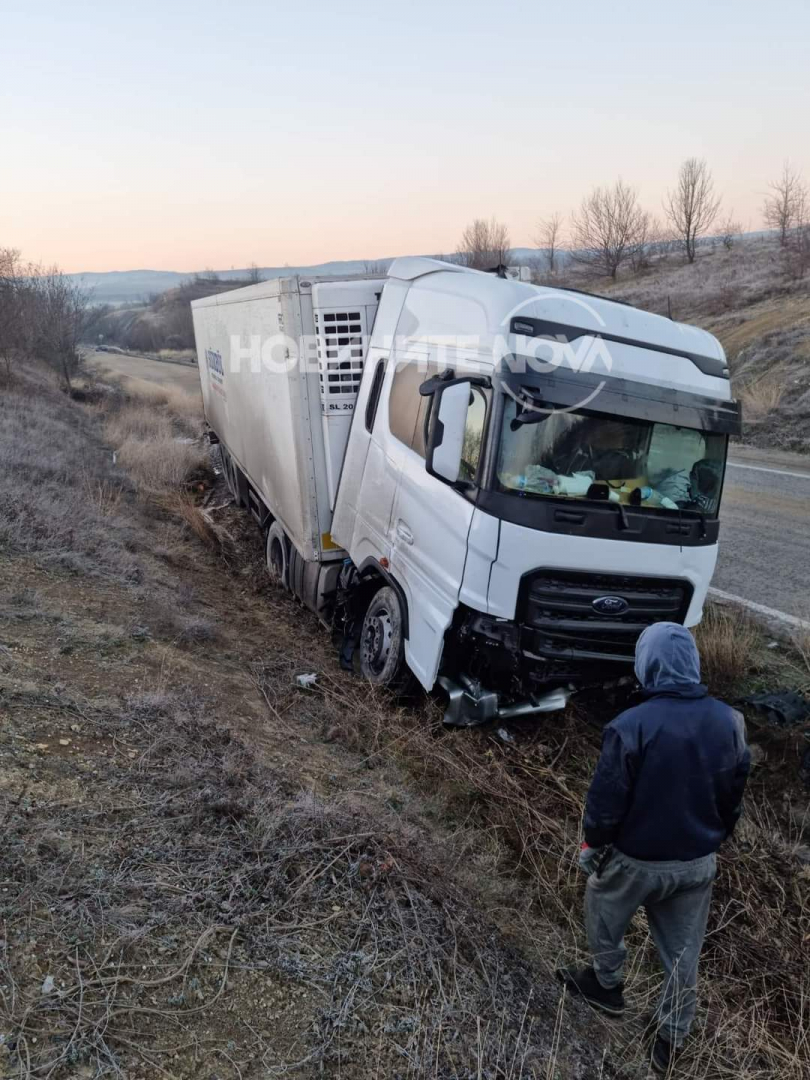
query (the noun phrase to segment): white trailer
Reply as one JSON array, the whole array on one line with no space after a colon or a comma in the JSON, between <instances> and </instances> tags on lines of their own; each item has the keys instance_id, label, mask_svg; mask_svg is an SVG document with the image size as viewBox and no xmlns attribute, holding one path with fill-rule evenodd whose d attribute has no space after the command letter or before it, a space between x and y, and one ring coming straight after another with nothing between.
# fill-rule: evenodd
<instances>
[{"instance_id":1,"label":"white trailer","mask_svg":"<svg viewBox=\"0 0 810 1080\"><path fill-rule=\"evenodd\" d=\"M439 682L450 694L449 719L464 724L560 706L569 687L631 673L635 640L647 624L660 619L697 624L714 568L728 436L741 430L722 347L709 333L604 298L508 280L427 259L396 259L386 279L279 279L192 303L207 422L221 448L231 490L266 532L268 565L275 578L321 616L344 626L347 658L356 644L362 673L374 682L395 684L410 671L427 690Z\"/></svg>"},{"instance_id":2,"label":"white trailer","mask_svg":"<svg viewBox=\"0 0 810 1080\"><path fill-rule=\"evenodd\" d=\"M273 280L195 301L192 308L206 421L222 445L223 465L233 496L252 512L268 536L268 564L285 584L293 551L307 564L336 561L345 555L331 539L331 524L339 476L363 368L365 348L385 280L375 279L344 280L291 277Z\"/></svg>"}]
</instances>

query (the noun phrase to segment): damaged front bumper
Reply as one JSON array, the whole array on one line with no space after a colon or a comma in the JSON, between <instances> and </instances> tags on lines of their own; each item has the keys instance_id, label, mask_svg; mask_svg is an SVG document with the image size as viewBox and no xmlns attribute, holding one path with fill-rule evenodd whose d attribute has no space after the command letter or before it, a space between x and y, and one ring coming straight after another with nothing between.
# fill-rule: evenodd
<instances>
[{"instance_id":1,"label":"damaged front bumper","mask_svg":"<svg viewBox=\"0 0 810 1080\"><path fill-rule=\"evenodd\" d=\"M523 701L503 706L499 705L499 693L484 689L477 681L465 675L460 675L457 681L447 676L440 676L437 681L448 695L448 704L443 721L447 726L472 727L496 721L501 722L564 709L573 693L572 689L559 687Z\"/></svg>"}]
</instances>

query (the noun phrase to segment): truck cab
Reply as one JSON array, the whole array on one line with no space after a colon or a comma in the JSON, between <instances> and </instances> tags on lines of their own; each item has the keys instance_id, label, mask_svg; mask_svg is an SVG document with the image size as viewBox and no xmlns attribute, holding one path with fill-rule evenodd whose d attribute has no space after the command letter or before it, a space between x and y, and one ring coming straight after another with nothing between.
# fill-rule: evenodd
<instances>
[{"instance_id":1,"label":"truck cab","mask_svg":"<svg viewBox=\"0 0 810 1080\"><path fill-rule=\"evenodd\" d=\"M644 628L658 619L697 624L715 565L728 437L741 429L723 349L709 333L608 299L567 289L550 289L425 258L395 259L386 277L285 277L195 301L192 306L205 415L234 499L254 516L264 535L268 567L273 577L330 625L343 628L343 662L359 658L360 671L371 682L395 686L411 673L428 691L438 684L449 694L448 720L459 724L559 708L572 687L616 681L631 674L635 642Z\"/></svg>"},{"instance_id":2,"label":"truck cab","mask_svg":"<svg viewBox=\"0 0 810 1080\"><path fill-rule=\"evenodd\" d=\"M476 722L542 699L552 689L599 682L630 674L636 638L650 622L666 619L692 626L698 623L716 560L720 503L729 434L740 431L740 410L731 397L728 367L720 344L706 332L599 297L507 280L427 259L404 258L393 262L376 313L340 475L330 534L360 574L379 573L398 609L365 619L360 643L366 675L389 675L391 643L426 690L440 680L450 694L459 722Z\"/></svg>"}]
</instances>

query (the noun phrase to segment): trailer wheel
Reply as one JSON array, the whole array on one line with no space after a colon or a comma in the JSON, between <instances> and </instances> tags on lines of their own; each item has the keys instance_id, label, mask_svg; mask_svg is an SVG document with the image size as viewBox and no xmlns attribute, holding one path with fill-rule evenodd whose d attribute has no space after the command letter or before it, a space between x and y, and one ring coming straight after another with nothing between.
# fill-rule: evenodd
<instances>
[{"instance_id":1,"label":"trailer wheel","mask_svg":"<svg viewBox=\"0 0 810 1080\"><path fill-rule=\"evenodd\" d=\"M277 522L273 522L267 532L266 545L266 561L269 575L273 583L285 589L289 588L289 563L287 539L283 529Z\"/></svg>"},{"instance_id":2,"label":"trailer wheel","mask_svg":"<svg viewBox=\"0 0 810 1080\"><path fill-rule=\"evenodd\" d=\"M229 453L220 445L222 467L227 488L232 498L238 505L239 501L238 492L236 484L234 465Z\"/></svg>"},{"instance_id":3,"label":"trailer wheel","mask_svg":"<svg viewBox=\"0 0 810 1080\"><path fill-rule=\"evenodd\" d=\"M360 666L363 676L374 684L400 690L404 688L408 676L404 658L404 619L400 599L395 589L390 586L385 586L377 591L371 600L363 620L360 643Z\"/></svg>"}]
</instances>

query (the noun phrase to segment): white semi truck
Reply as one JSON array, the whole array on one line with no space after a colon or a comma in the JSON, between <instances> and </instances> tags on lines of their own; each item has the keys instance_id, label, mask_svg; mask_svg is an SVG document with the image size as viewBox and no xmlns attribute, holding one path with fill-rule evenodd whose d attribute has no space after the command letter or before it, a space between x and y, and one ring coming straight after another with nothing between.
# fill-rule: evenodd
<instances>
[{"instance_id":1,"label":"white semi truck","mask_svg":"<svg viewBox=\"0 0 810 1080\"><path fill-rule=\"evenodd\" d=\"M386 277L328 278L289 276L193 302L192 308L206 418L234 498L253 515L265 534L268 569L277 581L328 622L344 628L344 663L357 651L361 673L374 683L396 685L411 672L426 690L439 683L449 694L447 721L468 724L561 707L570 688L630 675L636 638L657 619L697 625L717 557L718 517L729 435L740 431L740 409L732 398L727 363L719 342L705 331L576 290L544 288L424 258L395 259Z\"/></svg>"}]
</instances>

